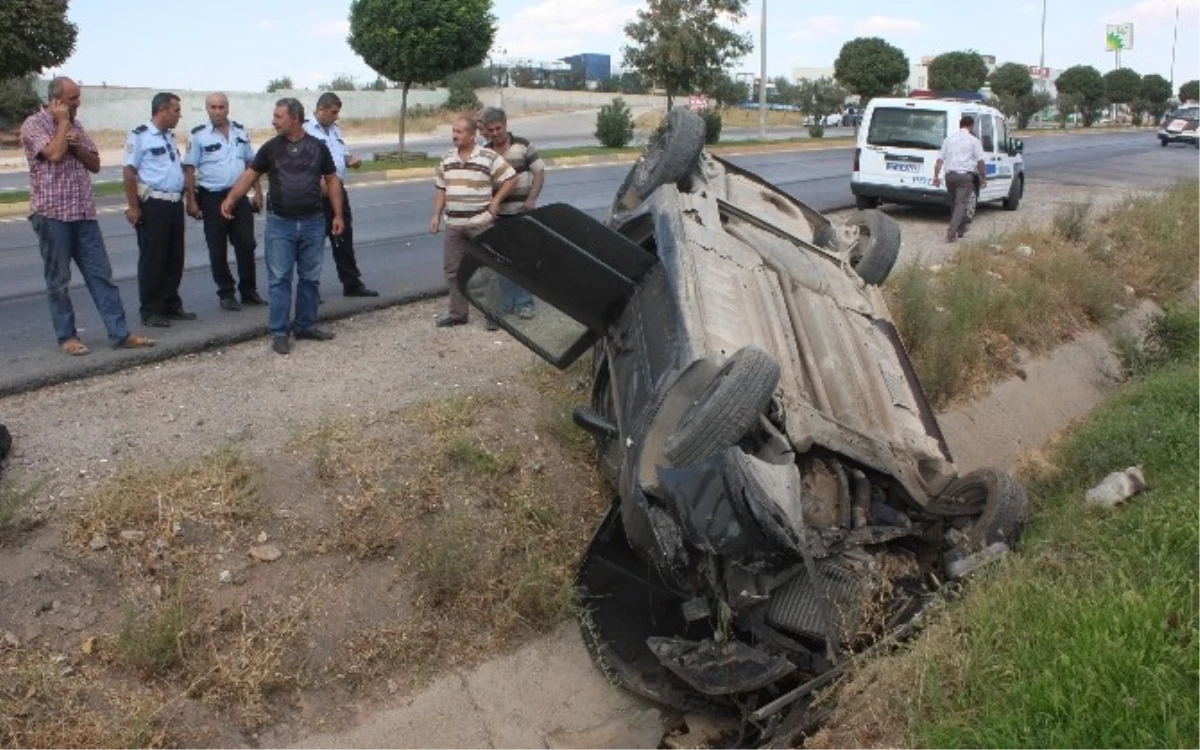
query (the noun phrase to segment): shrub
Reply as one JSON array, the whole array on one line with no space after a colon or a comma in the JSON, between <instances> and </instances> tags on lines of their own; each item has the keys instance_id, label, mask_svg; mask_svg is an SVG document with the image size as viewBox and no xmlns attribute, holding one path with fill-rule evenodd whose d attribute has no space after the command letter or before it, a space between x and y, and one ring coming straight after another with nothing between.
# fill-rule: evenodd
<instances>
[{"instance_id":1,"label":"shrub","mask_svg":"<svg viewBox=\"0 0 1200 750\"><path fill-rule=\"evenodd\" d=\"M701 115L705 123L705 144L712 144L717 143L720 139L723 123L721 115L718 112L710 110L704 110Z\"/></svg>"},{"instance_id":2,"label":"shrub","mask_svg":"<svg viewBox=\"0 0 1200 750\"><path fill-rule=\"evenodd\" d=\"M1070 203L1061 207L1053 218L1053 225L1055 233L1067 240L1077 242L1083 240L1087 232L1090 204Z\"/></svg>"},{"instance_id":3,"label":"shrub","mask_svg":"<svg viewBox=\"0 0 1200 750\"><path fill-rule=\"evenodd\" d=\"M464 112L473 112L480 108L481 104L471 83L466 78L458 77L449 82L449 94L445 107L450 110Z\"/></svg>"},{"instance_id":4,"label":"shrub","mask_svg":"<svg viewBox=\"0 0 1200 750\"><path fill-rule=\"evenodd\" d=\"M603 146L610 148L621 148L627 146L633 138L634 126L632 114L628 106L621 97L615 97L610 104L602 106L597 117L597 127L594 135Z\"/></svg>"},{"instance_id":5,"label":"shrub","mask_svg":"<svg viewBox=\"0 0 1200 750\"><path fill-rule=\"evenodd\" d=\"M811 138L822 138L825 130L824 125L819 123L809 126L808 132Z\"/></svg>"}]
</instances>

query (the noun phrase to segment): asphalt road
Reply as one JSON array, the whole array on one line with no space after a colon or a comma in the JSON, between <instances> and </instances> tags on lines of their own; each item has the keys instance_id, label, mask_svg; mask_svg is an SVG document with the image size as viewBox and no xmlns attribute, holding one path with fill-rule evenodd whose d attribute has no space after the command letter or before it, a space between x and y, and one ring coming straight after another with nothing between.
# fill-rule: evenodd
<instances>
[{"instance_id":1,"label":"asphalt road","mask_svg":"<svg viewBox=\"0 0 1200 750\"><path fill-rule=\"evenodd\" d=\"M187 265L181 292L187 308L198 313L200 320L151 331L161 345L142 352L111 351L90 298L76 278L72 294L81 335L93 351L87 358L64 357L54 344L41 277L41 263L33 233L23 218L0 219L0 394L155 360L205 347L254 337L265 333L265 314L261 309L232 313L219 310L199 223L188 220ZM325 261L322 318L341 317L416 298L445 292L441 269L441 237L426 232L432 204L432 186L429 179L390 182L359 182L350 186L359 263L368 284L383 294L376 300L344 299L331 260ZM1029 178L1077 184L1127 184L1132 188L1162 187L1181 179L1198 179L1195 150L1181 146L1163 149L1150 132L1094 135L1037 136L1026 139L1026 162ZM823 212L853 204L849 188L850 148L754 154L731 159ZM542 202L567 202L601 218L629 165L596 165L551 170ZM133 329L137 330L136 249L133 233L123 218L118 198L103 201L100 222ZM259 263L259 290L266 296L265 271Z\"/></svg>"}]
</instances>

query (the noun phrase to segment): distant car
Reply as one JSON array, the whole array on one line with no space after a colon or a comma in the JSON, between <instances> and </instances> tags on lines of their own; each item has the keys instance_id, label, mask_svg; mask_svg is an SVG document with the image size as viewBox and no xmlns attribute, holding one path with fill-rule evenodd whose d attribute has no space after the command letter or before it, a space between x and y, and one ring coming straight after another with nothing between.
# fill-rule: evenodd
<instances>
[{"instance_id":1,"label":"distant car","mask_svg":"<svg viewBox=\"0 0 1200 750\"><path fill-rule=\"evenodd\" d=\"M591 404L575 409L575 422L595 437L601 471L614 489L614 504L596 531L577 574L581 631L592 658L612 681L670 707L742 717L744 742L789 741L784 728L806 719L814 691L854 663L850 657L889 635L902 636L945 580L961 577L984 556L1016 542L1026 513L1025 491L1004 471L987 468L960 475L878 290L895 264L900 244L899 225L878 211L861 211L839 225L750 172L703 151L704 123L696 114L677 108L665 121L619 190L604 224L572 206L554 203L496 225L473 241L457 282L466 295L524 345L560 368L593 351ZM539 299L533 319L504 314L493 293L495 272L519 284Z\"/></svg>"},{"instance_id":2,"label":"distant car","mask_svg":"<svg viewBox=\"0 0 1200 750\"><path fill-rule=\"evenodd\" d=\"M1200 148L1200 140L1197 133L1197 127L1200 122L1200 105L1188 105L1176 109L1165 117L1158 134L1161 145L1165 147L1171 143L1185 143Z\"/></svg>"}]
</instances>

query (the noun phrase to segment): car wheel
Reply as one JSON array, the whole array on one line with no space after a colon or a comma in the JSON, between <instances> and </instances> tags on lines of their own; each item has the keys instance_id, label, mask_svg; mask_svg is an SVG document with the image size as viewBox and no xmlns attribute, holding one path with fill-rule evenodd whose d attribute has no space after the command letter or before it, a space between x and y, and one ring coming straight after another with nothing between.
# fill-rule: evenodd
<instances>
[{"instance_id":1,"label":"car wheel","mask_svg":"<svg viewBox=\"0 0 1200 750\"><path fill-rule=\"evenodd\" d=\"M962 530L965 540L958 546L968 553L981 549L995 542L1005 542L1011 549L1020 537L1028 511L1028 501L1024 488L1006 471L994 468L986 468L973 471L951 482L944 492L932 501L926 509L936 515L951 517L977 516Z\"/></svg>"},{"instance_id":2,"label":"car wheel","mask_svg":"<svg viewBox=\"0 0 1200 750\"><path fill-rule=\"evenodd\" d=\"M858 226L859 238L849 256L849 262L856 272L867 284L881 285L889 275L897 259L901 243L901 231L897 222L882 212L874 210L865 210L857 213L850 219L850 224Z\"/></svg>"},{"instance_id":3,"label":"car wheel","mask_svg":"<svg viewBox=\"0 0 1200 750\"><path fill-rule=\"evenodd\" d=\"M881 202L878 198L862 196L855 196L855 205L858 210L864 210L877 208Z\"/></svg>"},{"instance_id":4,"label":"car wheel","mask_svg":"<svg viewBox=\"0 0 1200 750\"><path fill-rule=\"evenodd\" d=\"M672 466L678 467L696 464L735 444L751 430L769 403L779 382L780 370L775 360L762 349L751 345L739 349L721 366L665 442L665 457Z\"/></svg>"},{"instance_id":5,"label":"car wheel","mask_svg":"<svg viewBox=\"0 0 1200 750\"><path fill-rule=\"evenodd\" d=\"M1019 177L1013 180L1008 196L1003 201L1002 205L1005 210L1014 211L1019 207L1020 201L1023 196L1023 179Z\"/></svg>"},{"instance_id":6,"label":"car wheel","mask_svg":"<svg viewBox=\"0 0 1200 750\"><path fill-rule=\"evenodd\" d=\"M978 205L979 188L977 183L976 187L968 197L965 213L966 221L969 222L973 221Z\"/></svg>"},{"instance_id":7,"label":"car wheel","mask_svg":"<svg viewBox=\"0 0 1200 750\"><path fill-rule=\"evenodd\" d=\"M706 127L703 119L685 108L677 108L669 112L652 136L644 153L630 170L617 194L612 213L633 209L660 186L677 182L688 174L694 167L704 147Z\"/></svg>"},{"instance_id":8,"label":"car wheel","mask_svg":"<svg viewBox=\"0 0 1200 750\"><path fill-rule=\"evenodd\" d=\"M1160 138L1160 145L1165 148L1168 144L1168 139L1164 138Z\"/></svg>"}]
</instances>

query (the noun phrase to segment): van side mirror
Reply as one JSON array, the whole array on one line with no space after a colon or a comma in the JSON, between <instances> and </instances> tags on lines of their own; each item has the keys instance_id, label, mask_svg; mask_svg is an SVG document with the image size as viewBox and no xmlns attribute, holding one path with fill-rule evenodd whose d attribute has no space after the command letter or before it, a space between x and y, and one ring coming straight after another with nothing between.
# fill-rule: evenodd
<instances>
[{"instance_id":1,"label":"van side mirror","mask_svg":"<svg viewBox=\"0 0 1200 750\"><path fill-rule=\"evenodd\" d=\"M1012 145L1014 153L1018 154L1023 152L1023 146L1024 148L1023 140L1019 139L1013 139Z\"/></svg>"}]
</instances>

